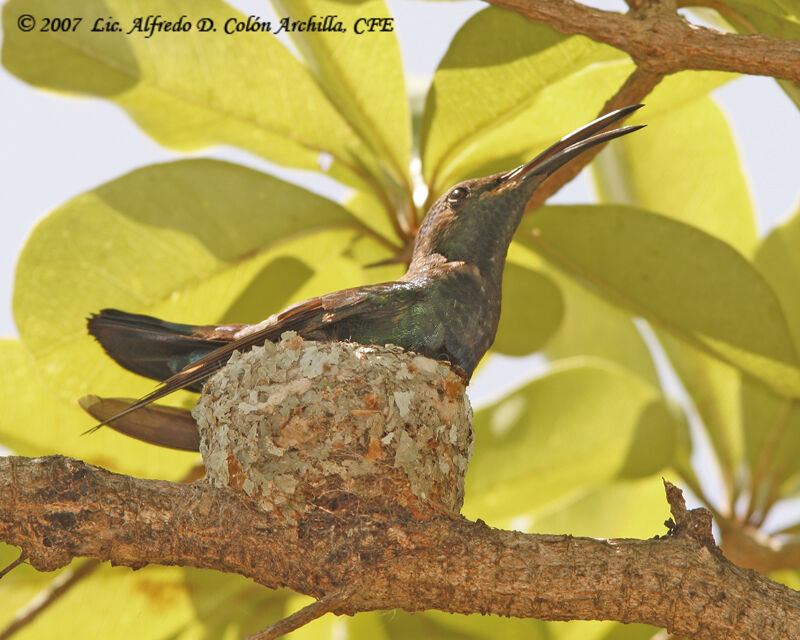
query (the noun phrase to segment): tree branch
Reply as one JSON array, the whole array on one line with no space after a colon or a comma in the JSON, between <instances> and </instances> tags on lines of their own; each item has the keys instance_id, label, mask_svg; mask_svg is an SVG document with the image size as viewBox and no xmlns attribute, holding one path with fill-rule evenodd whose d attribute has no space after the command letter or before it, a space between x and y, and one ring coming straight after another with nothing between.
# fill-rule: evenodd
<instances>
[{"instance_id":1,"label":"tree branch","mask_svg":"<svg viewBox=\"0 0 800 640\"><path fill-rule=\"evenodd\" d=\"M352 501L342 492L292 522L277 512L261 511L241 493L229 488L218 489L201 482L189 485L121 476L69 458L56 456L37 459L14 457L0 459L0 540L20 547L39 570L53 570L82 555L136 568L149 564L192 566L237 573L270 587L284 586L320 598L368 578L371 588L357 591L335 611L341 615L390 607L416 611L433 608L460 613L486 613L551 620L603 619L654 624L681 635L699 638L783 638L800 636L800 594L729 562L712 543L705 510L674 511L676 525L671 536L649 540L603 540L503 531L432 509L410 513L388 496L384 502Z\"/></svg>"},{"instance_id":2,"label":"tree branch","mask_svg":"<svg viewBox=\"0 0 800 640\"><path fill-rule=\"evenodd\" d=\"M758 34L748 35L730 34L692 25L673 12L636 5L638 11L628 14L600 10L569 0L487 0L490 4L517 12L530 19L543 22L566 34L581 34L627 52L641 69L654 74L665 75L684 70L715 70L767 76L800 82L800 42L780 39Z\"/></svg>"}]
</instances>

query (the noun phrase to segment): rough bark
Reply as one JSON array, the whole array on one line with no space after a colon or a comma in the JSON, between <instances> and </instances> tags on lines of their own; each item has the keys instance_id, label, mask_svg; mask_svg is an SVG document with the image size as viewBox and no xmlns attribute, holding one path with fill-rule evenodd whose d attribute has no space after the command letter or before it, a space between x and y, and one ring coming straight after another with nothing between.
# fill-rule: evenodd
<instances>
[{"instance_id":1,"label":"rough bark","mask_svg":"<svg viewBox=\"0 0 800 640\"><path fill-rule=\"evenodd\" d=\"M684 70L715 70L767 76L800 82L800 43L759 34L746 35L730 34L692 25L674 12L674 3L633 3L632 12L625 14L597 9L569 0L487 0L490 4L515 11L530 19L546 23L565 34L581 34L623 50L628 53L640 69L653 74L664 75Z\"/></svg>"},{"instance_id":2,"label":"rough bark","mask_svg":"<svg viewBox=\"0 0 800 640\"><path fill-rule=\"evenodd\" d=\"M56 456L37 459L14 457L0 459L0 540L20 547L39 570L53 570L82 555L136 568L149 564L192 566L238 573L269 587L285 586L318 597L352 584L361 585L336 612L343 614L398 607L412 612L433 608L456 613L486 613L551 620L606 619L654 624L689 638L787 638L800 636L800 594L726 560L712 542L709 529L710 518L704 510L686 512L672 496L676 526L670 535L652 540L603 540L503 531L430 509L413 514L388 499L365 504L337 494L292 524L275 512L262 512L240 492L200 482L190 485L120 476L73 459Z\"/></svg>"}]
</instances>

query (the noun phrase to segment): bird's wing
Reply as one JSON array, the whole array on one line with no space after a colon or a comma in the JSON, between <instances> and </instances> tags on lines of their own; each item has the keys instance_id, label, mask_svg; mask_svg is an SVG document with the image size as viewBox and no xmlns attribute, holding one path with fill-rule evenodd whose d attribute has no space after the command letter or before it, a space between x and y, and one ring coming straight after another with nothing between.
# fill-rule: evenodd
<instances>
[{"instance_id":1,"label":"bird's wing","mask_svg":"<svg viewBox=\"0 0 800 640\"><path fill-rule=\"evenodd\" d=\"M108 355L123 367L135 373L161 381L169 378L195 359L234 339L235 333L247 325L218 325L198 326L167 322L150 316L129 313L113 309L105 309L90 316L87 323L88 332L94 336Z\"/></svg>"},{"instance_id":2,"label":"bird's wing","mask_svg":"<svg viewBox=\"0 0 800 640\"><path fill-rule=\"evenodd\" d=\"M176 374L168 378L155 390L115 414L108 417L87 432L91 432L154 401L178 390L189 387L205 379L225 365L234 351L246 351L269 340L276 342L285 331L297 331L300 335L307 336L322 328L367 310L365 303L378 297L383 297L398 283L384 283L340 291L298 303L256 325L249 326L235 334L236 338L194 361ZM391 311L392 304L384 305L387 312ZM398 296L398 301L408 297Z\"/></svg>"}]
</instances>

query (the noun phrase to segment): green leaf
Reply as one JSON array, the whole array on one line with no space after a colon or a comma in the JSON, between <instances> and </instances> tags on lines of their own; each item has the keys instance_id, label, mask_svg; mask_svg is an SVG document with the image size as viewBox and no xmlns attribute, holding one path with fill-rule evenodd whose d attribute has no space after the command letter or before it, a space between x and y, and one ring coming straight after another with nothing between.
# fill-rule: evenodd
<instances>
[{"instance_id":1,"label":"green leaf","mask_svg":"<svg viewBox=\"0 0 800 640\"><path fill-rule=\"evenodd\" d=\"M545 354L552 359L560 359L582 355L592 356L612 361L626 368L651 384L658 386L658 378L651 354L629 314L586 289L581 287L561 272L554 277L565 299L564 319L554 338L546 345Z\"/></svg>"},{"instance_id":2,"label":"green leaf","mask_svg":"<svg viewBox=\"0 0 800 640\"><path fill-rule=\"evenodd\" d=\"M360 223L337 204L269 176L231 164L205 160L188 160L143 168L79 196L53 212L35 228L18 262L14 296L14 313L23 340L50 386L69 399L88 393L139 396L152 388L152 383L120 370L86 334L84 319L88 313L110 306L196 324L215 322L241 312L248 318L263 318L310 291L321 294L339 274L326 272L326 262L346 249ZM351 282L364 277L359 266L354 264L343 272L342 281ZM278 269L289 266L289 272L269 286ZM256 298L251 295L254 284L265 284ZM300 287L290 292L288 282Z\"/></svg>"},{"instance_id":3,"label":"green leaf","mask_svg":"<svg viewBox=\"0 0 800 640\"><path fill-rule=\"evenodd\" d=\"M547 345L545 353L554 360L584 354L607 359L626 367L654 385L658 385L659 381L649 350L631 319L630 314L622 310L574 282L552 266L541 267L557 283L565 302L564 318L556 335ZM731 78L731 74L713 73L679 73L665 78L647 98L646 108L636 114L634 122L654 122L652 128L661 127L662 116L677 111ZM623 165L615 163L628 149L614 144L592 164L601 193L609 191L616 197L632 198L628 181L632 176L624 170L630 163L625 155ZM623 139L619 142L635 139L641 132Z\"/></svg>"},{"instance_id":4,"label":"green leaf","mask_svg":"<svg viewBox=\"0 0 800 640\"><path fill-rule=\"evenodd\" d=\"M391 640L405 640L411 638L423 638L427 640L493 640L498 637L507 640L553 640L547 629L548 623L535 619L503 618L493 615L461 615L432 610L411 614L398 610L391 613L391 617L385 617L385 624Z\"/></svg>"},{"instance_id":5,"label":"green leaf","mask_svg":"<svg viewBox=\"0 0 800 640\"><path fill-rule=\"evenodd\" d=\"M62 455L71 456L114 471L140 477L154 477L172 480L179 480L200 460L197 454L155 447L133 439L124 437L106 428L90 435L80 435L96 422L78 407L77 402L58 398L41 384L31 358L19 340L0 340L0 443L16 454L29 456Z\"/></svg>"},{"instance_id":6,"label":"green leaf","mask_svg":"<svg viewBox=\"0 0 800 640\"><path fill-rule=\"evenodd\" d=\"M548 375L533 381L494 404L475 412L474 424L476 439L475 453L468 470L464 513L467 517L482 518L497 526L505 526L511 519L531 512L571 494L622 475L630 477L651 474L671 462L679 426L655 388L612 364L590 359L577 359L557 367ZM650 447L651 438L659 444Z\"/></svg>"},{"instance_id":7,"label":"green leaf","mask_svg":"<svg viewBox=\"0 0 800 640\"><path fill-rule=\"evenodd\" d=\"M573 279L519 242L513 241L508 252L508 265L518 264L543 274L557 286L563 307L556 333L545 343L544 354L553 361L578 356L592 356L621 365L653 385L658 387L659 381L651 355L629 314L575 283ZM531 301L534 306L538 302L531 295ZM506 299L504 295L503 303L506 310Z\"/></svg>"},{"instance_id":8,"label":"green leaf","mask_svg":"<svg viewBox=\"0 0 800 640\"><path fill-rule=\"evenodd\" d=\"M754 260L755 265L774 289L779 298L793 336L795 345L800 345L800 300L797 293L800 288L800 210L788 222L776 228L766 237L758 248Z\"/></svg>"},{"instance_id":9,"label":"green leaf","mask_svg":"<svg viewBox=\"0 0 800 640\"><path fill-rule=\"evenodd\" d=\"M750 488L756 493L750 498L760 510L774 502L778 498L796 495L796 480L800 471L800 406L795 398L781 397L759 383L744 380L741 397L744 431L745 453L750 473Z\"/></svg>"},{"instance_id":10,"label":"green leaf","mask_svg":"<svg viewBox=\"0 0 800 640\"><path fill-rule=\"evenodd\" d=\"M761 506L777 497L792 495L796 488L794 482L800 472L800 408L795 400L783 397L746 380L741 399L747 460L750 465L756 492L756 502ZM788 321L796 345L800 344L800 304L797 299L797 292L800 285L800 261L798 257L800 249L800 212L785 224L774 229L764 240L756 252L754 263L776 292Z\"/></svg>"},{"instance_id":11,"label":"green leaf","mask_svg":"<svg viewBox=\"0 0 800 640\"><path fill-rule=\"evenodd\" d=\"M602 200L637 206L695 226L733 246L746 255L751 255L757 242L754 215L745 178L731 130L723 113L709 97L702 97L664 110L662 102L672 99L667 92L678 90L673 79L671 87L662 87L649 98L641 118L649 124L645 130L619 140L601 153L593 164L595 180ZM732 489L742 453L742 430L739 401L740 372L660 330L658 335L671 361L701 416L720 463L728 488ZM681 74L682 91L692 96L692 91L701 94L715 85L691 74Z\"/></svg>"},{"instance_id":12,"label":"green leaf","mask_svg":"<svg viewBox=\"0 0 800 640\"><path fill-rule=\"evenodd\" d=\"M796 591L800 589L800 570L794 569L785 569L771 573L769 577L773 580L781 583Z\"/></svg>"},{"instance_id":13,"label":"green leaf","mask_svg":"<svg viewBox=\"0 0 800 640\"><path fill-rule=\"evenodd\" d=\"M663 523L669 515L669 507L664 498L664 488L662 476L658 475L635 480L623 480L590 486L585 490L521 518L514 522L515 528L530 532L560 534L567 532L573 535L600 538L633 538L646 539L666 532Z\"/></svg>"},{"instance_id":14,"label":"green leaf","mask_svg":"<svg viewBox=\"0 0 800 640\"><path fill-rule=\"evenodd\" d=\"M185 589L182 569L177 567L149 566L135 572L126 567L112 567L102 564L87 578L83 580L74 588L68 590L47 609L46 613L33 621L19 637L28 640L46 640L54 637L91 638L111 637L126 640L146 638L182 638L181 632L194 618L194 611ZM0 609L0 629L18 612L20 604L26 604L42 591L44 586L31 567L22 565L0 581L0 597L5 605ZM48 583L52 581L54 573L40 574ZM76 560L69 566L74 569L86 560Z\"/></svg>"},{"instance_id":15,"label":"green leaf","mask_svg":"<svg viewBox=\"0 0 800 640\"><path fill-rule=\"evenodd\" d=\"M559 289L549 277L539 272L508 262L503 275L502 296L502 312L496 338L492 347L495 351L510 355L526 355L538 350L545 344L558 328L563 314L563 302Z\"/></svg>"},{"instance_id":16,"label":"green leaf","mask_svg":"<svg viewBox=\"0 0 800 640\"><path fill-rule=\"evenodd\" d=\"M271 34L244 31L229 35L224 32L226 21L247 18L220 0L142 0L134 4L120 0L12 0L3 7L3 65L14 75L35 86L74 94L104 97L119 104L145 132L164 145L185 151L222 143L238 146L281 164L320 171L321 152L332 157L331 175L355 185L369 179L361 166L375 164L364 144L327 98L306 68ZM80 28L68 33L35 30L27 34L16 27L18 16L26 12L36 16L82 16ZM179 18L184 13L194 26L187 32L160 32L148 38L146 33L125 33L137 18L150 14ZM92 33L91 28L97 19L107 19L111 15L125 27L121 32ZM202 18L212 18L217 31L199 32L196 23Z\"/></svg>"},{"instance_id":17,"label":"green leaf","mask_svg":"<svg viewBox=\"0 0 800 640\"><path fill-rule=\"evenodd\" d=\"M745 176L730 127L720 108L708 97L675 106L668 111L650 108L657 97L637 116L649 125L643 130L625 137L608 146L592 165L601 201L636 206L689 224L719 238L746 255L752 254L757 242L755 220ZM707 84L697 81L701 88L707 88Z\"/></svg>"},{"instance_id":18,"label":"green leaf","mask_svg":"<svg viewBox=\"0 0 800 640\"><path fill-rule=\"evenodd\" d=\"M183 568L185 587L193 608L193 619L173 640L184 640L228 638L235 639L246 637L263 629L273 622L286 616L287 601L296 596L286 589L272 590L239 575L225 574L215 571Z\"/></svg>"},{"instance_id":19,"label":"green leaf","mask_svg":"<svg viewBox=\"0 0 800 640\"><path fill-rule=\"evenodd\" d=\"M800 375L797 358L781 307L774 293L758 272L730 246L699 230L668 218L631 207L615 206L544 207L524 220L516 239L568 271L608 299L662 326L681 338L759 378L781 393L800 396Z\"/></svg>"},{"instance_id":20,"label":"green leaf","mask_svg":"<svg viewBox=\"0 0 800 640\"><path fill-rule=\"evenodd\" d=\"M728 490L733 492L744 451L744 440L740 390L746 382L739 370L686 343L665 331L658 331L658 337L700 416L715 452Z\"/></svg>"},{"instance_id":21,"label":"green leaf","mask_svg":"<svg viewBox=\"0 0 800 640\"><path fill-rule=\"evenodd\" d=\"M712 6L724 19L725 23L738 32L747 34L762 33L782 39L798 41L800 37L800 6L796 0L725 0L725 2ZM789 98L800 108L800 84L784 80L777 80L778 84L783 88Z\"/></svg>"},{"instance_id":22,"label":"green leaf","mask_svg":"<svg viewBox=\"0 0 800 640\"><path fill-rule=\"evenodd\" d=\"M594 117L608 96L613 94L633 68L621 52L579 36L567 37L542 24L530 21L513 12L488 7L468 20L455 36L436 73L427 98L422 127L422 155L424 176L433 197L460 179L509 167Z\"/></svg>"},{"instance_id":23,"label":"green leaf","mask_svg":"<svg viewBox=\"0 0 800 640\"><path fill-rule=\"evenodd\" d=\"M640 110L633 114L626 124L641 124L658 123L662 117L667 117L671 114L697 102L705 100L716 89L741 76L733 73L714 71L683 71L668 76L661 80L646 98L645 108Z\"/></svg>"},{"instance_id":24,"label":"green leaf","mask_svg":"<svg viewBox=\"0 0 800 640\"><path fill-rule=\"evenodd\" d=\"M374 195L359 191L353 191L344 200L343 205L350 213L367 227L383 238L395 238L399 235L393 224L394 215L381 205ZM394 250L399 250L399 244ZM391 257L387 252L386 258Z\"/></svg>"},{"instance_id":25,"label":"green leaf","mask_svg":"<svg viewBox=\"0 0 800 640\"><path fill-rule=\"evenodd\" d=\"M0 581L0 601L4 602L0 610L0 630L4 630L20 610L38 595L62 571L45 573L37 571L28 563L23 562L3 577ZM0 542L0 567L5 568L18 558L20 554L20 549ZM77 564L83 561L77 561L73 564Z\"/></svg>"},{"instance_id":26,"label":"green leaf","mask_svg":"<svg viewBox=\"0 0 800 640\"><path fill-rule=\"evenodd\" d=\"M293 31L290 35L328 96L351 126L367 144L374 155L384 161L399 189L398 193L411 194L409 171L410 155L410 122L399 43L394 31L369 30L370 20L385 20L392 27L392 19L383 0L360 0L347 2L340 0L272 0L280 14L295 19L306 19L310 16L336 15L345 25L347 33L331 32ZM363 33L356 33L357 25Z\"/></svg>"},{"instance_id":27,"label":"green leaf","mask_svg":"<svg viewBox=\"0 0 800 640\"><path fill-rule=\"evenodd\" d=\"M431 610L413 614L398 611L392 612L391 617L383 616L392 640L404 640L408 638L423 638L427 640L493 640L498 637L507 640L650 640L658 629L642 624L623 624L607 621L603 622L593 621L546 622L535 619L505 618L493 615L460 615Z\"/></svg>"},{"instance_id":28,"label":"green leaf","mask_svg":"<svg viewBox=\"0 0 800 640\"><path fill-rule=\"evenodd\" d=\"M800 40L800 4L795 0L725 0L724 4L734 10L736 14L726 11L721 12L724 17L735 24L737 23L737 16L743 19L739 24L743 31L752 32L754 27L759 31L784 39L795 40Z\"/></svg>"}]
</instances>

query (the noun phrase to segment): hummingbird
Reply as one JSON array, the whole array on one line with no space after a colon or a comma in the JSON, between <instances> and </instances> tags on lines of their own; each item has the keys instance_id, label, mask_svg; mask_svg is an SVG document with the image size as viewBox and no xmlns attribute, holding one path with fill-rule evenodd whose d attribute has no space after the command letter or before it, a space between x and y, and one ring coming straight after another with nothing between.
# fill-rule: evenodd
<instances>
[{"instance_id":1,"label":"hummingbird","mask_svg":"<svg viewBox=\"0 0 800 640\"><path fill-rule=\"evenodd\" d=\"M150 404L180 388L199 392L205 379L224 366L234 351L244 351L268 341L277 341L285 331L294 331L304 339L322 341L350 341L363 344L393 344L428 357L449 362L468 382L475 368L494 340L500 317L503 270L509 245L535 190L559 168L591 147L640 129L642 125L603 130L643 106L637 103L611 112L569 134L526 163L503 173L463 181L449 189L431 206L418 232L407 272L396 281L341 290L300 302L253 325L237 324L199 326L167 322L153 317L106 308L88 319L88 329L110 357L127 370L162 382L154 391L137 400L107 399L91 396L80 399L82 407L100 421L90 432L105 425L148 442L179 449L199 450L197 427L187 410Z\"/></svg>"}]
</instances>

